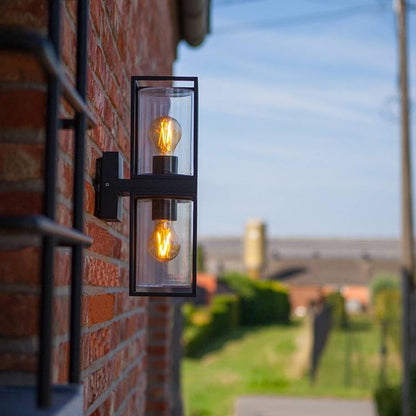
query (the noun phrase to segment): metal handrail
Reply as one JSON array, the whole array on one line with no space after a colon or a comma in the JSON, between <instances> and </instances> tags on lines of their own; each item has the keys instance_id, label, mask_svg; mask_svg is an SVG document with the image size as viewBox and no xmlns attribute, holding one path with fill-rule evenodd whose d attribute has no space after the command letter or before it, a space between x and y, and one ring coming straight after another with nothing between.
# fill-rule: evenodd
<instances>
[{"instance_id":1,"label":"metal handrail","mask_svg":"<svg viewBox=\"0 0 416 416\"><path fill-rule=\"evenodd\" d=\"M73 246L77 244L85 246L90 246L94 242L92 238L75 229L68 228L51 220L50 218L40 215L29 215L31 216L0 217L0 229L14 230L19 231L24 231L28 233L32 233L41 235L54 237L60 246Z\"/></svg>"}]
</instances>

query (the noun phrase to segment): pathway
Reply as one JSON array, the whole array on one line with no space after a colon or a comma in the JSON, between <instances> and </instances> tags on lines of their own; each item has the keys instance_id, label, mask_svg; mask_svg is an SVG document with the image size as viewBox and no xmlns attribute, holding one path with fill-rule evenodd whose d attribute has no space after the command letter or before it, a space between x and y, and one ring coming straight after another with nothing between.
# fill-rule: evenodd
<instances>
[{"instance_id":1,"label":"pathway","mask_svg":"<svg viewBox=\"0 0 416 416\"><path fill-rule=\"evenodd\" d=\"M324 398L303 398L289 397L257 396L237 397L236 406L236 416L327 416L375 416L375 412L374 407L371 401L357 400L347 400Z\"/></svg>"}]
</instances>

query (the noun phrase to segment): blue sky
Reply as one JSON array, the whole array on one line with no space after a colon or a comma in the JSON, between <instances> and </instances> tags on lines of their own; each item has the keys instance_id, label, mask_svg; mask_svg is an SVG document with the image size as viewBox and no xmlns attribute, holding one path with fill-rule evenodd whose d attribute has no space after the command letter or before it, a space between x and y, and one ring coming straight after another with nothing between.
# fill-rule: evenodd
<instances>
[{"instance_id":1,"label":"blue sky","mask_svg":"<svg viewBox=\"0 0 416 416\"><path fill-rule=\"evenodd\" d=\"M252 217L262 217L267 223L269 236L362 236L369 237L398 236L400 228L399 181L399 133L395 21L390 1L378 0L262 0L242 0L241 5L225 6L226 0L213 0L212 31L202 46L196 49L180 43L174 74L199 76L200 87L199 172L199 236L233 236L241 234L246 220ZM254 31L247 30L248 22L285 18L346 9L358 5L374 7L352 17L277 27ZM409 52L411 95L414 101L416 94L416 11L409 15ZM415 136L416 111L411 114L413 140ZM225 34L225 30L234 30L233 34ZM416 153L414 149L412 159L415 164Z\"/></svg>"}]
</instances>

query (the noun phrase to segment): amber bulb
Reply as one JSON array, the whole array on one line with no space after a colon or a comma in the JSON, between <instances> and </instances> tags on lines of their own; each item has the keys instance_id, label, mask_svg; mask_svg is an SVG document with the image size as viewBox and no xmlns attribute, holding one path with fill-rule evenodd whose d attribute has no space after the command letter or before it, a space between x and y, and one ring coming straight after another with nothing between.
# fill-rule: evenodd
<instances>
[{"instance_id":1,"label":"amber bulb","mask_svg":"<svg viewBox=\"0 0 416 416\"><path fill-rule=\"evenodd\" d=\"M167 262L173 260L178 254L180 250L180 246L179 239L170 221L166 220L157 220L154 229L148 241L148 249L150 253L154 259L160 262Z\"/></svg>"},{"instance_id":2,"label":"amber bulb","mask_svg":"<svg viewBox=\"0 0 416 416\"><path fill-rule=\"evenodd\" d=\"M182 129L178 121L172 117L168 116L163 116L158 118L153 121L149 130L149 136L158 151L160 155L172 155L177 145L181 138L182 134Z\"/></svg>"}]
</instances>

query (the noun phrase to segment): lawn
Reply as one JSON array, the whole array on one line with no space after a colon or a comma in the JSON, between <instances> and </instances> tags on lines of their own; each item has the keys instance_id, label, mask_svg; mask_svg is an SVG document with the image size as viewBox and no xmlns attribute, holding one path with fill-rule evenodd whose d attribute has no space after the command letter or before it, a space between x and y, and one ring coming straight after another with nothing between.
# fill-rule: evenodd
<instances>
[{"instance_id":1,"label":"lawn","mask_svg":"<svg viewBox=\"0 0 416 416\"><path fill-rule=\"evenodd\" d=\"M235 331L227 337L221 338L207 346L198 359L184 359L182 369L182 376L186 416L223 416L232 415L234 399L239 395L250 394L262 394L312 396L328 396L350 398L370 398L379 378L379 352L380 329L365 320L353 321L352 329L347 333L343 330L336 330L332 332L322 358L315 385L311 385L307 376L310 341L309 327L305 324L279 325L241 329ZM390 347L388 371L388 379L393 382L397 382L399 375L399 359Z\"/></svg>"}]
</instances>

